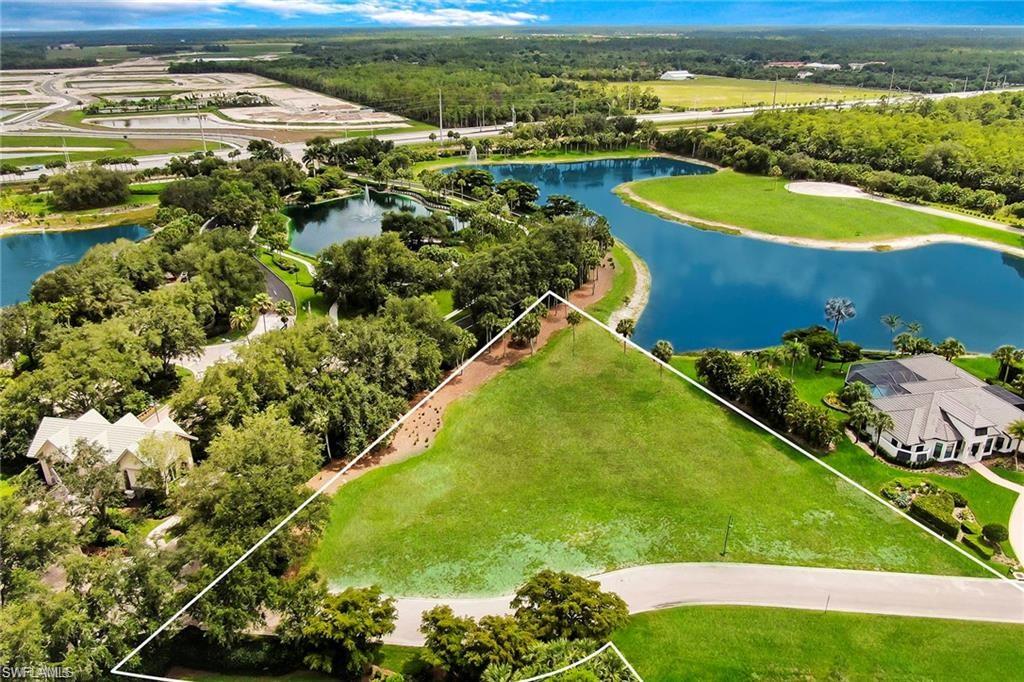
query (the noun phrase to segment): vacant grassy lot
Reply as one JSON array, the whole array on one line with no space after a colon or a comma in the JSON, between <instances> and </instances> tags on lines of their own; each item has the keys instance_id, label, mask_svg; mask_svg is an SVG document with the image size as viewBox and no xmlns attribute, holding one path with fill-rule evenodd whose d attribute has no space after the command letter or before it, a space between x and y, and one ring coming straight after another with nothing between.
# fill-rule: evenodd
<instances>
[{"instance_id":1,"label":"vacant grassy lot","mask_svg":"<svg viewBox=\"0 0 1024 682\"><path fill-rule=\"evenodd\" d=\"M936 216L864 199L823 197L796 194L785 190L786 179L742 174L727 169L713 174L652 179L625 185L638 196L665 209L693 217L696 221L707 220L774 235L835 241L862 242L938 234L966 236L1011 246L1024 247L1024 237L1018 234L940 216ZM651 210L647 206L634 202L640 210Z\"/></svg>"},{"instance_id":2,"label":"vacant grassy lot","mask_svg":"<svg viewBox=\"0 0 1024 682\"><path fill-rule=\"evenodd\" d=\"M952 574L980 574L980 569L904 520L668 374L661 376L657 368L637 352L626 353L606 332L585 324L578 330L574 354L571 336L564 332L530 359L515 366L451 407L434 445L426 454L372 471L344 487L333 499L330 522L313 561L334 586L377 583L390 593L402 595L490 594L506 592L543 566L589 574L621 566L671 561L719 561L725 527L733 514L734 523L727 560Z\"/></svg>"},{"instance_id":3,"label":"vacant grassy lot","mask_svg":"<svg viewBox=\"0 0 1024 682\"><path fill-rule=\"evenodd\" d=\"M0 150L5 158L19 165L32 165L65 160L63 148L66 144L69 158L73 162L94 160L105 157L134 157L166 153L189 153L203 150L202 140L196 139L123 139L119 137L49 136L21 135L4 135L0 146ZM17 156L18 153L28 154L33 152L30 148L54 148L62 150L39 156ZM211 150L221 149L222 145L214 141L207 141L207 148ZM75 151L78 147L91 148L104 148L99 151ZM16 148L20 151L10 151Z\"/></svg>"},{"instance_id":4,"label":"vacant grassy lot","mask_svg":"<svg viewBox=\"0 0 1024 682\"><path fill-rule=\"evenodd\" d=\"M637 615L612 638L646 682L662 682L696 679L733 680L865 680L1011 679L1020 671L1020 655L1024 648L1024 628L1018 625L795 610L745 607L686 607Z\"/></svg>"},{"instance_id":5,"label":"vacant grassy lot","mask_svg":"<svg viewBox=\"0 0 1024 682\"><path fill-rule=\"evenodd\" d=\"M634 83L614 82L608 85L622 88L633 84L643 89L651 89L661 100L662 106L684 109L726 108L772 104L775 81L706 76L699 76L695 79L686 81L646 81ZM776 103L780 105L803 104L826 101L846 101L876 98L885 95L885 91L843 86L836 86L806 82L779 81Z\"/></svg>"}]
</instances>

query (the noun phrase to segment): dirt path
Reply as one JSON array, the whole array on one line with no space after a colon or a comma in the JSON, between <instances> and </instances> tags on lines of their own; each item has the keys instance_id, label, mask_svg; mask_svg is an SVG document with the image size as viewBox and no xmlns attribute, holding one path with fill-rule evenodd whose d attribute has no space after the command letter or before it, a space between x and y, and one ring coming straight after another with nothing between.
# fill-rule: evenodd
<instances>
[{"instance_id":1,"label":"dirt path","mask_svg":"<svg viewBox=\"0 0 1024 682\"><path fill-rule=\"evenodd\" d=\"M489 350L470 365L397 429L389 446L369 454L347 473L336 480L324 493L333 494L342 485L357 478L372 468L402 461L425 451L434 440L443 423L443 417L448 405L481 386L506 368L531 354L529 347L517 348L510 345L503 339L496 342ZM609 256L602 264L596 277L570 295L571 302L583 309L600 300L611 288L614 271ZM565 306L560 305L550 310L543 320L540 334L536 342L536 348L541 348L555 332L567 327ZM344 467L348 460L338 458L332 461L306 484L311 488L317 489ZM410 406L422 399L424 393L413 397Z\"/></svg>"},{"instance_id":2,"label":"dirt path","mask_svg":"<svg viewBox=\"0 0 1024 682\"><path fill-rule=\"evenodd\" d=\"M622 245L633 265L636 277L634 289L629 298L629 302L611 314L607 324L614 329L617 323L623 319L629 319L638 320L648 303L651 283L651 275L646 263L624 244Z\"/></svg>"},{"instance_id":3,"label":"dirt path","mask_svg":"<svg viewBox=\"0 0 1024 682\"><path fill-rule=\"evenodd\" d=\"M687 224L693 227L711 229L749 238L793 246L828 250L859 251L904 250L933 244L950 243L969 245L1006 253L1024 258L1024 248L1000 244L981 239L954 235L938 234L859 242L827 240L775 235L749 229L726 223L699 218L672 210L643 198L632 191L629 182L614 188L614 192L631 203L638 205L663 218Z\"/></svg>"}]
</instances>

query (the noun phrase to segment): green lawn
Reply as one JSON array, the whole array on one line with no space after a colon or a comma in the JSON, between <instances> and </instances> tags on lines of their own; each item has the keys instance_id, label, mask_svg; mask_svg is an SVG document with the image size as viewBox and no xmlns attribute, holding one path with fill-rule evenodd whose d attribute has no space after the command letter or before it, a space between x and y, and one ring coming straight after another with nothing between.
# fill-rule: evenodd
<instances>
[{"instance_id":1,"label":"green lawn","mask_svg":"<svg viewBox=\"0 0 1024 682\"><path fill-rule=\"evenodd\" d=\"M4 474L0 474L0 498L6 497L14 493L15 486L11 481L11 476Z\"/></svg>"},{"instance_id":2,"label":"green lawn","mask_svg":"<svg viewBox=\"0 0 1024 682\"><path fill-rule=\"evenodd\" d=\"M1024 247L1024 236L951 218L937 216L863 199L846 199L795 194L785 189L786 180L724 170L713 174L652 179L626 184L636 195L665 209L701 220L713 221L778 236L857 242L873 241L934 234L946 234L972 237L1007 246ZM649 207L624 197L625 201L642 210L651 211Z\"/></svg>"},{"instance_id":3,"label":"green lawn","mask_svg":"<svg viewBox=\"0 0 1024 682\"><path fill-rule=\"evenodd\" d=\"M453 293L451 289L441 289L431 293L430 296L437 306L442 315L447 315L455 310L454 306Z\"/></svg>"},{"instance_id":4,"label":"green lawn","mask_svg":"<svg viewBox=\"0 0 1024 682\"><path fill-rule=\"evenodd\" d=\"M1006 680L1019 678L1024 647L1024 627L1018 625L782 609L727 607L685 607L636 615L625 628L615 634L612 639L646 682L671 682L684 680Z\"/></svg>"},{"instance_id":5,"label":"green lawn","mask_svg":"<svg viewBox=\"0 0 1024 682\"><path fill-rule=\"evenodd\" d=\"M0 151L4 151L4 157L20 165L33 165L66 160L62 150L41 156L21 157L16 156L17 152L7 152L13 148L63 148L66 144L68 151L68 156L72 162L95 160L104 157L119 157L126 156L135 157L167 153L190 153L204 149L201 140L172 138L164 139L124 139L111 132L111 137L9 135L4 135L0 147ZM207 148L211 150L221 149L222 145L215 141L207 141ZM99 147L104 149L100 151L75 151L80 147L90 148ZM23 152L30 153L31 149Z\"/></svg>"},{"instance_id":6,"label":"green lawn","mask_svg":"<svg viewBox=\"0 0 1024 682\"><path fill-rule=\"evenodd\" d=\"M313 277L305 267L297 263L299 269L294 273L285 271L273 262L273 257L268 252L262 252L259 257L261 262L276 274L289 287L295 300L299 319L303 319L308 315L320 316L327 315L330 308L330 303L324 299L323 295L313 289ZM283 259L287 257L278 256Z\"/></svg>"},{"instance_id":7,"label":"green lawn","mask_svg":"<svg viewBox=\"0 0 1024 682\"><path fill-rule=\"evenodd\" d=\"M607 294L598 302L587 309L595 318L607 322L612 312L622 306L624 299L633 293L636 283L636 270L627 250L622 242L616 241L611 251L615 267L615 274L612 286Z\"/></svg>"},{"instance_id":8,"label":"green lawn","mask_svg":"<svg viewBox=\"0 0 1024 682\"><path fill-rule=\"evenodd\" d=\"M1021 457L1021 470L1018 471L1000 466L994 467L993 471L1005 479L1024 485L1024 457ZM1010 466L1012 466L1012 457L1011 462Z\"/></svg>"},{"instance_id":9,"label":"green lawn","mask_svg":"<svg viewBox=\"0 0 1024 682\"><path fill-rule=\"evenodd\" d=\"M734 515L728 561L842 567L947 574L984 575L979 567L676 378L664 374L637 352L623 353L620 344L593 325L579 328L574 352L570 334L564 332L538 352L451 406L433 446L424 455L371 471L347 485L333 498L329 525L312 560L335 587L376 583L389 593L402 595L501 594L544 566L586 574L629 565L675 561L719 561L724 529Z\"/></svg>"},{"instance_id":10,"label":"green lawn","mask_svg":"<svg viewBox=\"0 0 1024 682\"><path fill-rule=\"evenodd\" d=\"M772 104L776 81L707 76L699 76L693 80L681 81L669 81L611 82L608 87L624 88L633 85L645 90L650 88L661 100L661 106L686 109L723 108ZM803 104L821 101L847 101L876 98L885 95L886 91L844 86L836 86L809 82L780 80L777 85L776 104L781 105Z\"/></svg>"}]
</instances>

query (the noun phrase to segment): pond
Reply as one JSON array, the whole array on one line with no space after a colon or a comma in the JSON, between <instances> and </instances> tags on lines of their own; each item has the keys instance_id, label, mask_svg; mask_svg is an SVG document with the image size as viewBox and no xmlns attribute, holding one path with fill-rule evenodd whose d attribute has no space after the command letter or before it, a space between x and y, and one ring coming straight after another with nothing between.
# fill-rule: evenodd
<instances>
[{"instance_id":1,"label":"pond","mask_svg":"<svg viewBox=\"0 0 1024 682\"><path fill-rule=\"evenodd\" d=\"M79 261L86 251L93 246L123 238L137 241L147 236L149 230L139 225L123 225L84 230L64 231L52 231L13 235L0 239L0 306L7 306L27 299L32 283L41 275L61 265Z\"/></svg>"},{"instance_id":2,"label":"pond","mask_svg":"<svg viewBox=\"0 0 1024 682\"><path fill-rule=\"evenodd\" d=\"M652 276L651 300L637 324L635 341L647 348L660 338L670 340L678 350L717 346L732 349L748 349L777 344L781 333L792 328L824 322L823 301L835 295L854 300L858 316L841 327L840 335L872 348L889 347L889 333L878 319L890 312L923 324L923 334L937 341L954 335L971 350L988 352L1004 343L1024 346L1024 259L985 249L962 245L945 244L891 252L850 252L794 247L687 227L625 205L611 190L620 183L648 178L709 172L705 167L664 158L651 158L559 164L507 164L482 166L493 173L497 182L510 177L537 184L544 199L549 194L567 194L608 218L614 234L647 262Z\"/></svg>"},{"instance_id":3,"label":"pond","mask_svg":"<svg viewBox=\"0 0 1024 682\"><path fill-rule=\"evenodd\" d=\"M314 256L326 246L358 237L380 235L383 213L403 210L408 210L419 216L428 216L431 212L420 203L401 195L370 190L366 193L327 202L289 209L288 214L292 221L291 247L297 251Z\"/></svg>"},{"instance_id":4,"label":"pond","mask_svg":"<svg viewBox=\"0 0 1024 682\"><path fill-rule=\"evenodd\" d=\"M181 115L163 114L161 115L143 115L128 117L109 118L103 117L88 118L82 122L92 125L112 128L142 130L181 130L200 131L199 115L193 114ZM229 128L238 126L231 122L209 115L203 115L202 126L207 129L214 128Z\"/></svg>"}]
</instances>

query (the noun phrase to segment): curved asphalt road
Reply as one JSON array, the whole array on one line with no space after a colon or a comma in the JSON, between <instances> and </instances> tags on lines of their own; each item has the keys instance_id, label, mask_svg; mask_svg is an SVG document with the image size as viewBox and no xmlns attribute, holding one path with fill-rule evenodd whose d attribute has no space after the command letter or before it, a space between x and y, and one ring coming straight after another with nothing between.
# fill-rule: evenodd
<instances>
[{"instance_id":1,"label":"curved asphalt road","mask_svg":"<svg viewBox=\"0 0 1024 682\"><path fill-rule=\"evenodd\" d=\"M617 593L625 600L632 614L687 605L743 605L1011 623L1024 623L1024 589L1004 580L803 567L723 563L674 563L634 567L594 576L603 589ZM423 611L439 605L450 605L457 615L477 617L510 613L511 596L473 599L396 598L397 617L395 631L384 639L386 643L416 646L424 643L419 627Z\"/></svg>"}]
</instances>

